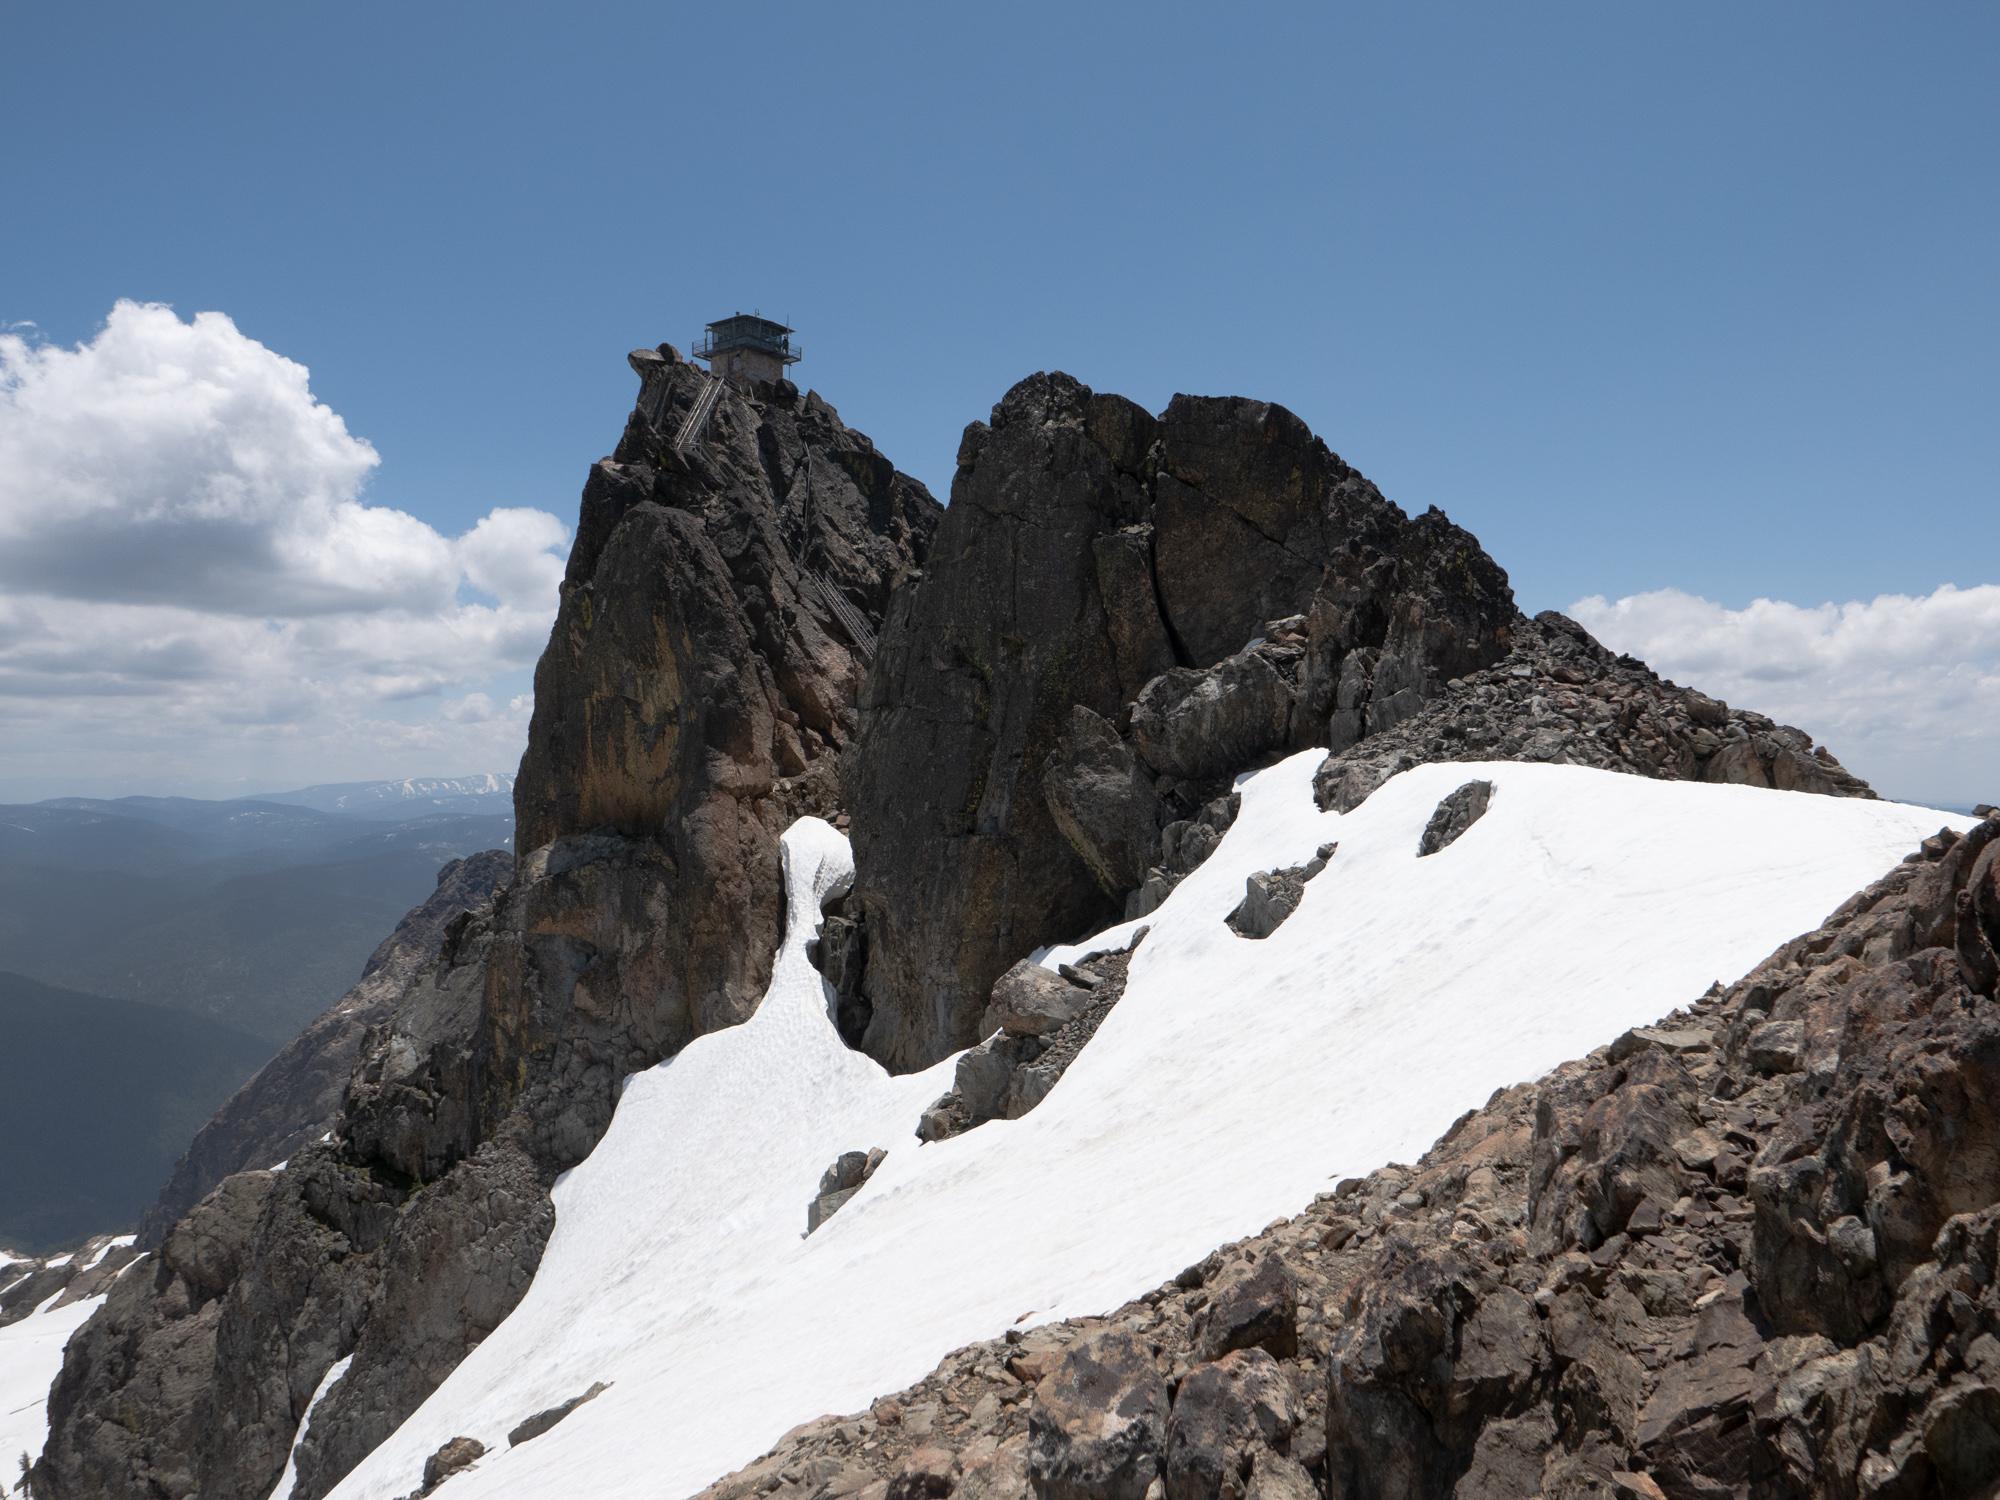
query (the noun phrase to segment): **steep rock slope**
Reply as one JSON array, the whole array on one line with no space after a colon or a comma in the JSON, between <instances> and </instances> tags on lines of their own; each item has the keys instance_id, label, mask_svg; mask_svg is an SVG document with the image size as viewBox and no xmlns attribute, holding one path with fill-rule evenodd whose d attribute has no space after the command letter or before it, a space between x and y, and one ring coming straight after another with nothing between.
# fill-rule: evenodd
<instances>
[{"instance_id":1,"label":"steep rock slope","mask_svg":"<svg viewBox=\"0 0 2000 1500\"><path fill-rule=\"evenodd\" d=\"M1494 560L1436 509L1410 518L1282 407L1250 400L1177 396L1160 417L1056 373L1024 380L964 436L950 506L925 575L892 606L844 772L858 876L832 936L843 1032L890 1068L917 1069L975 1041L994 981L1031 950L1151 906L1206 852L1226 818L1227 776L1295 748L1326 746L1325 804L1350 807L1394 771L1432 759L1504 756L1843 795L1873 795L1805 734L1666 683L1559 617L1523 618Z\"/></svg>"},{"instance_id":2,"label":"steep rock slope","mask_svg":"<svg viewBox=\"0 0 2000 1500\"><path fill-rule=\"evenodd\" d=\"M1446 680L1500 657L1517 617L1503 572L1437 511L1410 521L1282 407L1235 398L1176 397L1162 417L1055 373L1024 380L963 437L952 498L923 579L892 607L846 772L864 956L845 1009L868 1052L899 1070L923 1066L973 1041L993 980L1036 945L1076 936L1118 914L1142 880L1161 825L1196 809L1251 754L1357 737L1397 722ZM1278 666L1256 653L1212 682L1203 676L1280 618L1309 614L1308 643ZM1115 738L1150 691L1156 735L1140 738L1136 757ZM1221 754L1173 754L1194 741Z\"/></svg>"},{"instance_id":3,"label":"steep rock slope","mask_svg":"<svg viewBox=\"0 0 2000 1500\"><path fill-rule=\"evenodd\" d=\"M834 980L825 1046L845 1035L897 1071L934 1063L975 1039L998 973L1038 947L1195 902L1228 940L1279 956L1312 936L1311 907L1357 860L1303 876L1328 841L1309 784L1324 751L1350 757L1412 725L1407 760L1453 758L1453 719L1422 716L1455 683L1491 691L1496 715L1575 723L1625 665L1589 647L1586 680L1518 698L1481 677L1547 623L1521 619L1497 567L1439 512L1407 518L1278 406L1179 397L1160 419L1056 374L1025 381L967 435L946 516L823 404L782 384L730 393L686 454L671 441L698 398L701 376L666 349L634 354L642 395L617 452L591 473L516 795L522 855L494 912L461 928L364 1047L332 1144L298 1152L284 1173L239 1173L195 1207L77 1337L52 1398L53 1433L37 1478L49 1494L258 1495L280 1482L315 1500L393 1433L398 1435L347 1489L406 1494L435 1451L410 1456L429 1419L406 1421L443 1383L487 1380L502 1350L461 1365L543 1279L557 1173L582 1181L627 1077L678 1055L712 1058L767 993L786 920L778 835L802 816L852 821L854 888L829 890L817 962ZM1132 1139L1068 1115L1116 1107L1079 1083L1112 1064L1148 972L1175 952L1152 936L1131 956L1127 994L1033 1117L891 1156L808 1245L823 1264L918 1161L971 1162L1026 1127L1058 1144L1013 1160L1009 1202L1059 1212L1036 1195L1078 1141ZM1772 878L1788 898L1815 897L1714 970L1741 967L1875 871L1833 858L1888 848L1817 836L1906 816L1896 809L1788 809L1815 833ZM1234 774L1308 746L1284 771L1289 825L1319 836L1213 884L1239 805ZM1494 740L1494 753L1714 780L1723 756L1661 757L1651 727L1618 740ZM742 1077L710 1106L708 1131L757 1139L812 1092L807 1079ZM1226 1169L1148 1208L1175 1220L1185 1256L1244 1229ZM944 1345L825 1353L861 1396L916 1374ZM1253 873L1300 881L1293 917L1255 940L1226 925ZM603 1390L533 1442L606 1429L645 1382ZM1740 892L1686 923L1710 936L1790 909ZM756 1403L719 1378L688 1394L719 1436ZM876 1339L856 1262L810 1314L839 1304L855 1339ZM933 1308L927 1338L979 1337L998 1310L909 1300ZM496 1430L502 1388L481 1441L544 1423L606 1376L592 1375ZM1287 1155L1285 1199L1258 1200L1259 1220L1301 1202L1328 1162ZM743 1170L698 1216L701 1233L726 1233L756 1174ZM1429 1139L1457 1098L1400 1144L1343 1139L1354 1168ZM1591 1043L1615 1018L1592 1009L1588 1029L1516 1066L1545 1067ZM1166 1272L1154 1265L1070 1294L1096 1307ZM805 1138L817 1155L794 1210L834 1159L880 1142ZM1670 717L1697 712L1691 698L1647 675L1631 689ZM1063 1313L1044 1292L1005 1281L1012 1317ZM1244 1031L1240 1001L1200 1058L1173 1064L1183 1080ZM873 1088L935 1099L942 1078L867 1074ZM1662 985L1665 927L1623 956ZM634 1215L671 1236L696 1198ZM906 1194L905 1246L942 1232ZM674 1462L716 1469L734 1458L691 1442ZM1342 1055L1347 1039L1314 1036L1286 1056ZM1273 985L1274 1005L1310 999L1318 978ZM1510 805L1497 808L1432 859L1449 861ZM826 1052L816 1078L874 1064ZM656 1161L709 1136L648 1141ZM719 1166L695 1161L670 1173L677 1188ZM609 1268L621 1286L649 1265L643 1255ZM1515 975L1500 992L1531 997L1539 980ZM931 1266L959 1266L969 1251L946 1245ZM1650 886L1649 922L1674 917ZM620 1310L592 1286L583 1309ZM1198 1129L1181 1097L1173 1127Z\"/></svg>"},{"instance_id":4,"label":"steep rock slope","mask_svg":"<svg viewBox=\"0 0 2000 1500\"><path fill-rule=\"evenodd\" d=\"M410 911L371 956L358 983L247 1082L196 1135L139 1225L138 1243L155 1250L172 1226L227 1175L284 1160L331 1130L368 1030L382 1023L418 975L437 957L450 926L471 913L484 912L512 874L513 855L495 849L444 865L431 897Z\"/></svg>"},{"instance_id":5,"label":"steep rock slope","mask_svg":"<svg viewBox=\"0 0 2000 1500\"><path fill-rule=\"evenodd\" d=\"M783 383L724 391L702 438L682 453L672 441L707 379L666 347L633 354L641 396L615 454L591 471L556 624L537 676L537 712L515 792L521 859L494 911L460 928L363 1049L333 1142L296 1153L285 1172L231 1176L165 1235L149 1273L125 1279L74 1342L51 1398L52 1436L35 1480L44 1495L264 1496L291 1465L299 1497L319 1496L383 1437L504 1317L529 1284L553 1221L548 1186L590 1151L610 1118L619 1082L703 1032L747 1017L768 981L781 917L777 833L804 812L833 812L833 758L848 737L865 655L842 618L872 631L893 580L919 564L938 508L822 402ZM295 1446L300 1418L317 1394L322 1420Z\"/></svg>"},{"instance_id":6,"label":"steep rock slope","mask_svg":"<svg viewBox=\"0 0 2000 1500\"><path fill-rule=\"evenodd\" d=\"M1421 1151L1470 1100L1542 1072L1716 980L1732 978L1893 862L1937 815L1889 804L1657 781L1581 768L1494 763L1406 771L1348 815L1315 811L1309 751L1247 778L1240 814L1207 861L1147 917L1122 998L1051 1093L1028 1115L920 1146L915 1128L944 1071L895 1076L842 1046L803 955L817 897L839 890L845 872L811 873L843 853L823 825L787 834L796 913L771 996L748 1024L713 1034L631 1081L603 1143L557 1188L557 1232L523 1304L339 1490L340 1500L392 1500L413 1490L429 1458L462 1437L486 1453L439 1492L462 1500L583 1490L597 1496L682 1495L755 1453L791 1423L862 1404L920 1374L951 1347L1118 1304L1356 1172ZM1261 940L1238 936L1225 921L1254 871L1300 863L1329 842L1339 845L1290 918ZM887 1152L838 1214L802 1238L820 1174L845 1151ZM1493 785L1487 811L1436 854L1419 854L1425 828L1470 772ZM521 1425L600 1386L598 1394L537 1436L510 1441ZM1083 950L1121 947L1129 924L1091 935ZM831 1468L793 1481L800 1496L833 1479ZM1003 1372L971 1405L1021 1384ZM1082 961L1081 949L1056 949L1044 962Z\"/></svg>"}]
</instances>

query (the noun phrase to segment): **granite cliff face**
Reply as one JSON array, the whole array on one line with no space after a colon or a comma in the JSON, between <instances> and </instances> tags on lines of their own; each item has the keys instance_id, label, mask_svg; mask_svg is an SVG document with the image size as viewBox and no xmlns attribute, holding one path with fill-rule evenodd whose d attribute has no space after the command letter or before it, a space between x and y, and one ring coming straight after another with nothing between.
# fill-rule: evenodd
<instances>
[{"instance_id":1,"label":"granite cliff face","mask_svg":"<svg viewBox=\"0 0 2000 1500\"><path fill-rule=\"evenodd\" d=\"M679 452L673 439L707 378L666 347L632 355L642 392L616 452L590 473L556 625L537 676L537 710L516 790L519 861L496 904L448 933L438 957L364 1040L332 1141L296 1152L284 1171L233 1175L162 1236L158 1256L114 1287L106 1307L75 1339L52 1397L50 1442L35 1475L38 1496L264 1496L277 1481L297 1438L297 1497L318 1497L387 1434L520 1299L552 1226L549 1183L590 1151L609 1119L619 1081L707 1031L745 1018L764 989L780 926L777 834L801 813L838 814L836 757L851 735L866 646L894 583L921 563L939 508L823 402L784 383L724 390L700 441ZM299 1438L300 1421L329 1368L352 1356Z\"/></svg>"},{"instance_id":2,"label":"granite cliff face","mask_svg":"<svg viewBox=\"0 0 2000 1500\"><path fill-rule=\"evenodd\" d=\"M973 1042L994 980L1038 944L1074 936L1119 913L1154 861L1162 826L1195 813L1233 772L1268 753L1354 739L1399 722L1449 679L1504 655L1517 617L1503 572L1439 512L1409 519L1281 407L1249 400L1177 397L1161 417L1056 373L1024 380L963 437L952 497L923 579L893 603L846 772L857 867L854 901L866 953L844 1008L861 1046L893 1069L918 1068ZM1290 650L1251 648L1273 621L1299 617Z\"/></svg>"},{"instance_id":3,"label":"granite cliff face","mask_svg":"<svg viewBox=\"0 0 2000 1500\"><path fill-rule=\"evenodd\" d=\"M994 981L1038 945L1072 938L1124 912L1142 913L1205 854L1228 819L1228 778L1281 752L1324 745L1323 806L1352 806L1395 771L1428 760L1497 755L1844 795L1873 795L1805 734L1669 684L1560 617L1524 618L1497 563L1437 509L1408 517L1281 406L1235 398L1176 397L1160 417L1055 373L1024 380L964 436L952 498L924 576L893 602L844 769L857 867L854 895L837 919L842 1019L855 1042L892 1069L916 1069L975 1042Z\"/></svg>"},{"instance_id":4,"label":"granite cliff face","mask_svg":"<svg viewBox=\"0 0 2000 1500\"><path fill-rule=\"evenodd\" d=\"M331 1142L296 1150L284 1172L238 1171L172 1223L163 1205L156 1257L122 1278L73 1344L56 1389L38 1496L261 1497L294 1458L301 1500L317 1500L402 1421L520 1300L553 1226L549 1184L599 1141L623 1078L750 1014L768 981L782 921L777 835L804 813L851 828L857 876L829 901L817 955L844 1036L894 1070L915 1069L978 1041L988 1013L1049 1019L995 995L995 982L1030 951L1149 908L1212 847L1234 813L1231 777L1281 753L1324 746L1323 805L1352 805L1404 764L1508 756L1852 795L1868 792L1802 734L1666 684L1557 617L1523 618L1498 566L1439 511L1408 517L1280 406L1180 396L1159 417L1058 374L1026 379L966 434L947 512L818 400L783 383L728 388L695 442L675 443L706 379L666 347L632 355L642 392L616 452L591 471L516 792L519 857L505 890L461 924L361 1037ZM1045 1393L1032 1473L973 1481L971 1460L950 1455L888 1493L1122 1494L1151 1484L1144 1447L1114 1455L1102 1484L1063 1433L1111 1385L1132 1384L1165 1452L1187 1450L1169 1494L1226 1493L1255 1468L1215 1458L1168 1418L1187 1386L1155 1350L1104 1347ZM1192 1331L1215 1412L1262 1411L1309 1347L1320 1380L1330 1345ZM1269 1493L1324 1489L1338 1445L1322 1384L1283 1422ZM1267 932L1286 912L1282 880L1245 922ZM1021 1432L985 1423L996 1452ZM1273 1324L1258 1302L1242 1326Z\"/></svg>"}]
</instances>

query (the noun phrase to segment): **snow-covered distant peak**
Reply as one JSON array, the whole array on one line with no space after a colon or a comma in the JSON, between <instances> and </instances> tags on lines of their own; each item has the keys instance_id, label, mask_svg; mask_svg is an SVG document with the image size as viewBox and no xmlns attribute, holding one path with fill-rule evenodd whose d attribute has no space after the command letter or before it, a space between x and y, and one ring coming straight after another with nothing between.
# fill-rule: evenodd
<instances>
[{"instance_id":1,"label":"snow-covered distant peak","mask_svg":"<svg viewBox=\"0 0 2000 1500\"><path fill-rule=\"evenodd\" d=\"M844 840L816 820L794 825L784 842L790 925L760 1011L629 1080L603 1142L555 1186L556 1226L527 1297L411 1418L333 1492L339 1500L390 1500L417 1487L426 1458L452 1437L477 1437L487 1454L451 1481L456 1499L575 1493L604 1497L688 1494L759 1454L790 1426L824 1413L852 1410L921 1376L951 1349L1021 1326L1112 1309L1222 1245L1296 1212L1337 1178L1420 1155L1461 1111L1735 978L1892 865L1947 816L1903 806L1519 763L1425 765L1398 776L1345 816L1316 809L1313 750L1245 779L1240 814L1211 857L1148 916L1123 997L1050 1095L1029 1115L919 1147L917 1115L946 1088L954 1063L896 1077L841 1044L805 950L817 895L848 868ZM1225 923L1252 873L1304 864L1327 842L1339 847L1287 922L1261 941L1240 937ZM849 1204L808 1239L800 1235L819 1174L842 1152L880 1146L889 1154ZM1441 799L1474 778L1493 783L1489 810L1447 848L1419 859L1418 842ZM513 1427L602 1383L608 1388L539 1437L510 1448ZM1123 944L1127 923L1044 961Z\"/></svg>"},{"instance_id":2,"label":"snow-covered distant peak","mask_svg":"<svg viewBox=\"0 0 2000 1500\"><path fill-rule=\"evenodd\" d=\"M321 785L262 795L250 800L307 807L318 811L366 817L406 817L428 811L452 812L511 811L515 775L510 772L490 772L464 776L422 777Z\"/></svg>"}]
</instances>

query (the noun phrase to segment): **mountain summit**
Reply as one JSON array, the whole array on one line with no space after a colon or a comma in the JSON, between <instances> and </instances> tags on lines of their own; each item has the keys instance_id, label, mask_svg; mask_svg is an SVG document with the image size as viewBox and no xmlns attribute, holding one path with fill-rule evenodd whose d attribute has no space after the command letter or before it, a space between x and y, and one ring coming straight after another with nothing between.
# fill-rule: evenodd
<instances>
[{"instance_id":1,"label":"mountain summit","mask_svg":"<svg viewBox=\"0 0 2000 1500\"><path fill-rule=\"evenodd\" d=\"M1979 1226L1931 1245L1946 1220L2000 1200L1991 1131L1954 1156L1934 1120L1981 1087L2000 918L1992 823L1960 819L1899 867L1939 815L1881 802L1804 733L1664 681L1557 615L1522 616L1499 566L1438 510L1408 516L1279 405L1179 396L1159 415L1055 373L1029 377L964 434L949 509L791 383L705 375L665 345L629 356L641 390L615 454L591 469L515 793L513 881L443 934L437 958L378 999L329 1139L223 1181L175 1222L69 1343L34 1481L37 1496L361 1497L690 1493L789 1440L717 1495L1313 1495L1857 1493L1891 1462L1918 1487L1975 1451L2000 1383L1978 1343L1986 1292L1908 1408L1873 1407L1887 1328L1979 1255ZM1970 1016L1896 1052L1881 1031L1941 1010ZM1414 1156L1488 1097L1418 1173L1381 1164ZM1844 1080L1843 1057L1888 1080L1872 1104ZM1841 1144L1788 1132L1821 1114Z\"/></svg>"}]
</instances>

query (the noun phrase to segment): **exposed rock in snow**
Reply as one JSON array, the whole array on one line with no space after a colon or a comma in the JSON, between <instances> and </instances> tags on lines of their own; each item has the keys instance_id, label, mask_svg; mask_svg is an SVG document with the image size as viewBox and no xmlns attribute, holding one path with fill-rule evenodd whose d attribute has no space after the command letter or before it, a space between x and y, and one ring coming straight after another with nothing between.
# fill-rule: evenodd
<instances>
[{"instance_id":1,"label":"exposed rock in snow","mask_svg":"<svg viewBox=\"0 0 2000 1500\"><path fill-rule=\"evenodd\" d=\"M705 1037L629 1083L604 1143L556 1188L557 1230L524 1302L335 1493L349 1500L403 1496L441 1442L470 1435L490 1449L477 1468L451 1481L465 1500L584 1485L597 1495L681 1493L744 1461L794 1422L863 1404L917 1376L950 1348L1052 1318L1102 1312L1301 1205L1341 1174L1419 1152L1470 1101L1545 1070L1745 968L1894 860L1937 816L1891 804L1782 796L1743 788L1669 784L1569 767L1479 765L1498 790L1480 832L1444 858L1417 859L1419 833L1466 769L1442 764L1405 773L1348 816L1313 811L1310 751L1244 782L1241 813L1210 858L1152 916L1123 998L1056 1088L1026 1117L891 1154L837 1216L801 1240L798 1209L838 1152L909 1131L953 1064L898 1078L841 1045L804 950L819 897L845 870L843 846L825 825L802 824L786 836L792 927L766 1000L747 1024ZM1337 833L1341 848L1289 921L1261 942L1241 940L1223 923L1250 872L1302 861ZM520 1420L603 1378L613 1387L532 1445L492 1452ZM1214 1327L1258 1330L1268 1298L1258 1290ZM1045 957L1051 965L1121 942L1124 926Z\"/></svg>"},{"instance_id":2,"label":"exposed rock in snow","mask_svg":"<svg viewBox=\"0 0 2000 1500\"><path fill-rule=\"evenodd\" d=\"M1281 870L1256 872L1247 878L1244 899L1226 918L1231 928L1241 936L1256 939L1268 937L1296 910L1303 897L1305 884L1324 869L1337 850L1337 842L1320 846L1312 859L1304 864Z\"/></svg>"},{"instance_id":3,"label":"exposed rock in snow","mask_svg":"<svg viewBox=\"0 0 2000 1500\"><path fill-rule=\"evenodd\" d=\"M1133 1478L1208 1495L1746 1497L1773 1500L1860 1494L1980 1495L1991 1489L2000 1393L2000 1158L1994 1152L2000 1061L1993 983L1983 958L2000 938L2000 818L1959 835L1949 829L1733 985L1467 1112L1414 1168L1392 1164L1319 1194L1305 1212L1213 1253L1121 1308L960 1349L915 1386L801 1427L758 1461L705 1491L710 1500L746 1500L780 1474L839 1474L846 1495L892 1480L917 1444L959 1455L968 1481L998 1473L1052 1419L1085 1433L1122 1431L1119 1396L1163 1380L1173 1395L1164 1454ZM1240 1290L1282 1278L1296 1282L1295 1355L1277 1355L1285 1382L1257 1422L1234 1354L1216 1361L1215 1328L1240 1324ZM1142 1354L1080 1402L1065 1372L1109 1339ZM1753 1056L1759 1031L1798 1026L1807 1068L1767 1077ZM1282 1330L1285 1293L1276 1287L1254 1300ZM902 1432L901 1416L936 1412L921 1437Z\"/></svg>"},{"instance_id":4,"label":"exposed rock in snow","mask_svg":"<svg viewBox=\"0 0 2000 1500\"><path fill-rule=\"evenodd\" d=\"M885 1148L877 1147L864 1151L845 1151L822 1176L818 1191L808 1209L807 1234L818 1228L857 1193L886 1157Z\"/></svg>"},{"instance_id":5,"label":"exposed rock in snow","mask_svg":"<svg viewBox=\"0 0 2000 1500\"><path fill-rule=\"evenodd\" d=\"M1418 850L1419 857L1429 857L1448 847L1485 814L1493 792L1491 782L1471 781L1460 786L1440 801L1420 840Z\"/></svg>"}]
</instances>

